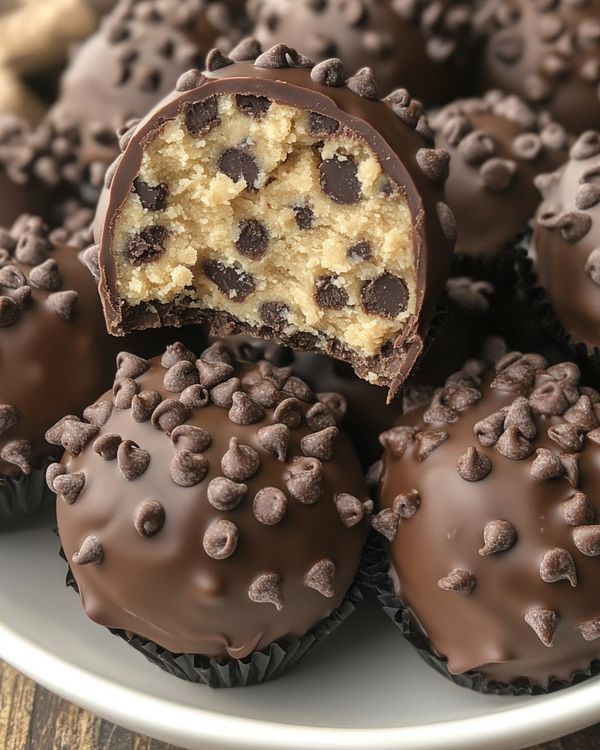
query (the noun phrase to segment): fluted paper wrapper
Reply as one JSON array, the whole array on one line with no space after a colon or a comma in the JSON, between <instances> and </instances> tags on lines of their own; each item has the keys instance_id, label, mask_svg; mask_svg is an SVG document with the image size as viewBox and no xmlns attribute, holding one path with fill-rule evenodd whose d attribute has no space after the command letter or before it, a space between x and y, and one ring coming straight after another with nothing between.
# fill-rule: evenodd
<instances>
[{"instance_id":1,"label":"fluted paper wrapper","mask_svg":"<svg viewBox=\"0 0 600 750\"><path fill-rule=\"evenodd\" d=\"M45 476L47 467L57 459L47 458L40 467L34 468L30 475L23 475L17 478L0 478L0 531L8 528L18 522L37 513L52 504L56 496L47 487Z\"/></svg>"}]
</instances>

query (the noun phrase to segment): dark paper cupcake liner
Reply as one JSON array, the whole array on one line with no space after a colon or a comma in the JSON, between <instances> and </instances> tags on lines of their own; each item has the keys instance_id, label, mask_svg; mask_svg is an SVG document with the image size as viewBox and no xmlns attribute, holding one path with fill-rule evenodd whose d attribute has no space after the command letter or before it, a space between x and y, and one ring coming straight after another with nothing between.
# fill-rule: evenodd
<instances>
[{"instance_id":1,"label":"dark paper cupcake liner","mask_svg":"<svg viewBox=\"0 0 600 750\"><path fill-rule=\"evenodd\" d=\"M340 605L330 616L320 622L303 637L291 637L277 641L260 651L256 651L243 659L224 658L218 659L192 654L174 654L149 640L126 631L110 628L110 632L124 640L148 660L165 671L181 679L194 683L207 685L213 688L227 688L248 686L265 682L276 678L295 666L312 648L324 640L340 626L354 611L363 598L358 585L353 584ZM67 585L78 592L77 584L69 567L66 580ZM64 560L64 554L61 549L61 555Z\"/></svg>"},{"instance_id":2,"label":"dark paper cupcake liner","mask_svg":"<svg viewBox=\"0 0 600 750\"><path fill-rule=\"evenodd\" d=\"M22 520L39 512L50 505L56 497L47 486L45 477L47 467L56 461L52 457L44 460L42 466L34 469L30 475L17 478L0 478L0 531L5 529Z\"/></svg>"},{"instance_id":3,"label":"dark paper cupcake liner","mask_svg":"<svg viewBox=\"0 0 600 750\"><path fill-rule=\"evenodd\" d=\"M363 574L368 577L370 587L375 590L384 611L425 662L439 673L456 684L482 693L489 694L518 696L523 695L538 695L550 693L578 683L600 673L600 660L593 660L588 669L576 672L570 682L553 678L545 685L523 678L510 683L503 683L487 679L481 672L473 670L458 675L449 672L446 659L433 651L427 638L407 607L395 597L393 585L388 573L388 564L382 541L377 538L370 538L368 556L369 563Z\"/></svg>"},{"instance_id":4,"label":"dark paper cupcake liner","mask_svg":"<svg viewBox=\"0 0 600 750\"><path fill-rule=\"evenodd\" d=\"M552 305L545 292L539 285L533 262L529 254L529 245L531 237L531 232L523 237L515 249L514 256L514 265L517 278L518 290L524 306L529 312L530 317L536 320L544 333L554 341L559 348L554 358L559 355L574 360L588 377L598 377L600 373L600 347L593 347L581 342L576 341L566 330L557 318Z\"/></svg>"}]
</instances>

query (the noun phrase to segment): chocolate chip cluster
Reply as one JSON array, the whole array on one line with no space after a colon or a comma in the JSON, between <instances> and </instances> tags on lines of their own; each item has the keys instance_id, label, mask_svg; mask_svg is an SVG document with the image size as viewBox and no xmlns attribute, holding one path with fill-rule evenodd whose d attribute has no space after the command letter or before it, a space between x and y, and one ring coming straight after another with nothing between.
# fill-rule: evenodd
<instances>
[{"instance_id":1,"label":"chocolate chip cluster","mask_svg":"<svg viewBox=\"0 0 600 750\"><path fill-rule=\"evenodd\" d=\"M137 633L176 653L240 658L287 636L304 634L339 606L355 574L372 507L356 455L337 426L344 398L330 393L319 397L288 367L276 367L263 359L254 365L241 365L223 342L216 341L198 357L181 344L170 345L161 357L148 361L128 353L119 354L113 389L83 412L84 420L68 415L48 431L48 440L67 451L62 463L50 466L47 475L49 487L59 495L58 520L61 540L89 615L99 623Z\"/></svg>"},{"instance_id":2,"label":"chocolate chip cluster","mask_svg":"<svg viewBox=\"0 0 600 750\"><path fill-rule=\"evenodd\" d=\"M434 393L431 400L380 437L385 453L380 486L381 511L372 519L373 527L382 534L397 581L394 592L416 624L414 632L426 638L432 652L444 657L450 674L476 673L491 684L514 685L523 680L546 688L554 679L570 682L576 673L585 672L598 654L600 615L597 604L597 557L600 553L600 527L595 523L599 509L596 502L600 448L600 393L581 384L579 367L569 361L550 366L540 355L513 352L503 356L491 369L479 360L471 360ZM431 550L431 554L418 556L417 550Z\"/></svg>"},{"instance_id":3,"label":"chocolate chip cluster","mask_svg":"<svg viewBox=\"0 0 600 750\"><path fill-rule=\"evenodd\" d=\"M531 254L539 283L543 288L560 323L573 342L583 342L590 351L600 346L600 189L597 183L597 176L600 171L600 134L596 131L587 131L579 137L570 150L570 160L564 167L552 173L540 175L536 182L544 198L535 216L534 233L531 243Z\"/></svg>"}]
</instances>

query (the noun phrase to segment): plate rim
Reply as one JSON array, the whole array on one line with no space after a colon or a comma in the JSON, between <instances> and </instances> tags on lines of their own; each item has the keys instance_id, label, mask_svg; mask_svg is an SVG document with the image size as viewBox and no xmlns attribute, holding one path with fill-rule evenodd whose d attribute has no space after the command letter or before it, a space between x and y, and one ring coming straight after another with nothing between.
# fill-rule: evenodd
<instances>
[{"instance_id":1,"label":"plate rim","mask_svg":"<svg viewBox=\"0 0 600 750\"><path fill-rule=\"evenodd\" d=\"M525 705L501 709L476 717L408 726L377 728L321 727L238 717L199 707L185 706L126 686L78 666L18 633L0 620L0 658L44 687L71 702L126 728L173 743L210 742L214 750L288 750L364 750L365 746L373 750L396 750L400 748L415 750L477 750L484 743L487 750L522 747L533 743L547 741L591 725L600 718L600 691L597 681L585 682L550 695L538 697Z\"/></svg>"}]
</instances>

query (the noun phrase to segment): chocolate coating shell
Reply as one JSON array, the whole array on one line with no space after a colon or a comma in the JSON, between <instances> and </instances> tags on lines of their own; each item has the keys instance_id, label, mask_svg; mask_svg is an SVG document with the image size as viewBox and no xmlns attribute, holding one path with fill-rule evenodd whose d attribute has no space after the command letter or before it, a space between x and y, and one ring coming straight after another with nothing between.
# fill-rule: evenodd
<instances>
[{"instance_id":1,"label":"chocolate coating shell","mask_svg":"<svg viewBox=\"0 0 600 750\"><path fill-rule=\"evenodd\" d=\"M173 440L149 421L135 422L129 409L114 409L98 435L117 434L124 440L133 440L151 455L147 470L135 481L127 481L120 472L117 460L105 460L89 445L77 458L65 455L62 466L70 473L84 471L85 488L71 506L58 497L58 526L65 553L70 563L88 536L98 537L104 550L101 564L71 565L87 615L100 624L137 633L176 653L196 653L208 656L241 658L285 636L303 635L340 604L355 575L368 527L367 518L350 528L344 525L334 503L334 495L346 491L362 500L366 498L364 478L347 438L342 433L334 440L331 460L322 460L322 492L315 504L304 504L292 497L287 486L292 457L301 456L300 441L313 432L306 425L290 430L288 458L282 462L262 447L257 431L275 422L273 409L267 409L264 419L243 427L230 420L227 409L211 404L194 410L184 426L201 427L210 434L210 445L202 451L209 467L205 477L191 488L177 485L170 476L170 467L176 451ZM234 437L257 452L261 464L255 474L243 481L248 490L233 510L220 511L208 499L210 482L223 475L222 460ZM288 497L284 517L272 526L258 521L253 501L259 489L276 488ZM208 554L206 531L212 524L225 521L236 526L238 535L236 548L227 558ZM164 510L164 525L153 536L143 537L133 524L139 508L146 500L160 503ZM135 379L141 391L155 390L164 398L179 398L165 388L165 370L157 359L151 361L150 369ZM283 608L278 609L272 601L258 601L260 585L249 591L258 577L280 576ZM335 564L333 595L320 593L308 572L323 559ZM235 366L235 375L243 378L252 368ZM111 391L99 399L114 402Z\"/></svg>"},{"instance_id":2,"label":"chocolate coating shell","mask_svg":"<svg viewBox=\"0 0 600 750\"><path fill-rule=\"evenodd\" d=\"M474 435L475 424L513 403L519 395L541 406L531 388L543 385L562 395L566 407L584 393L577 386L578 370L573 364L545 371L537 354L535 378L530 387L522 384L523 371L529 377L527 357L504 369L504 375L521 379L522 388L515 394L501 389L493 371L484 377L480 401L457 411L456 422L424 421L424 408L401 419L401 426L418 430L445 431L449 437L423 459L416 458L421 442L409 440L403 456L395 457L387 451L380 490L381 508L390 509L399 495L417 491L421 505L412 517L399 519L398 529L391 544L386 543L395 592L429 640L431 650L446 661L452 675L476 669L487 679L507 684L522 678L545 686L551 677L569 682L577 671L585 671L600 654L600 641L584 639L580 627L598 616L598 558L582 553L575 542L577 522L593 533L599 507L597 487L600 475L600 445L592 433L582 428L582 450L566 451L578 465L580 478L544 478L535 451L546 450L557 456L562 452L556 441L550 438L548 429L581 423L568 411L565 416L546 417L534 410L531 422L512 411L512 421L531 437L527 458L507 457L508 425L500 426L504 436L488 447ZM576 586L562 576L552 583L543 564L549 550L564 550L574 563ZM502 544L508 537L486 537L506 549L484 550L484 529L491 523L508 522L516 534L510 545ZM539 636L524 618L539 609L547 609L558 617L557 630L541 629ZM474 446L480 456L473 465L479 472L482 456L489 460L492 470L478 481L468 470L465 453ZM472 592L448 589L447 575L460 570L474 577ZM563 506L580 491L592 513L570 517ZM599 408L596 402L592 422L596 424ZM599 395L588 390L587 394L594 402ZM542 637L549 637L552 647L543 644Z\"/></svg>"}]
</instances>

